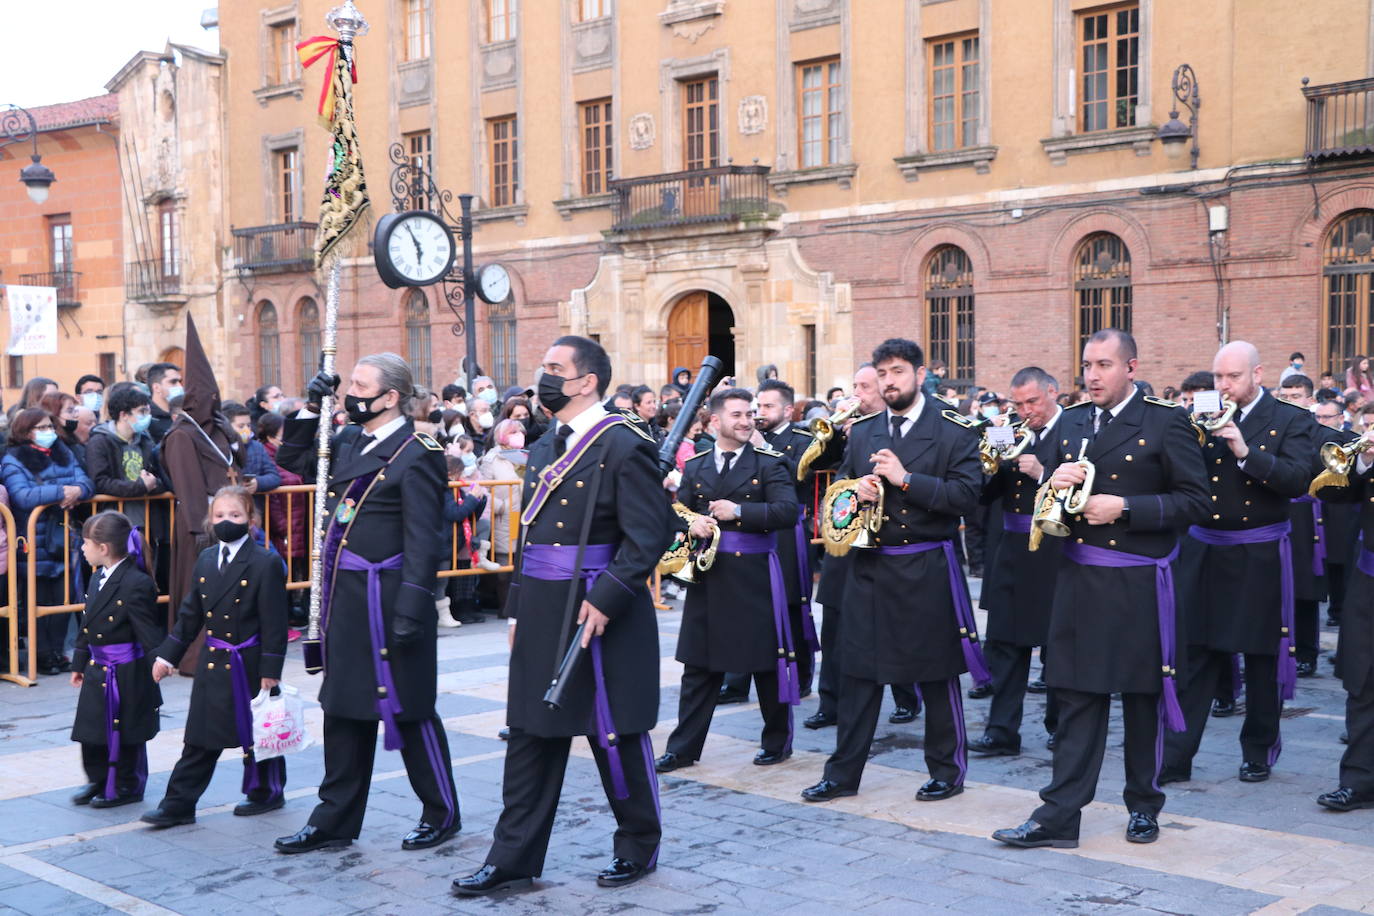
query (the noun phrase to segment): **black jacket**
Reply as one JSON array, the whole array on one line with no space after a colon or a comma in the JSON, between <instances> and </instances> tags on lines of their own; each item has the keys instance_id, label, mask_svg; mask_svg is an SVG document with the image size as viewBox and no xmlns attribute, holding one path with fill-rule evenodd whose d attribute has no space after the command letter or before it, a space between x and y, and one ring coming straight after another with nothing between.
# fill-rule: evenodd
<instances>
[{"instance_id":1,"label":"black jacket","mask_svg":"<svg viewBox=\"0 0 1374 916\"><path fill-rule=\"evenodd\" d=\"M1358 512L1358 537L1363 537L1363 543L1355 546L1351 559L1353 568L1349 570L1349 583L1342 615L1337 654L1338 660L1337 672L1344 688L1352 697L1364 693L1374 677L1374 577L1358 569L1358 561L1362 547L1367 549L1374 544L1374 481L1369 474L1359 474L1357 468L1352 468L1349 477L1349 485L1345 487L1327 487L1317 492L1324 504L1341 506ZM1339 434L1348 442L1352 434L1347 432Z\"/></svg>"},{"instance_id":2,"label":"black jacket","mask_svg":"<svg viewBox=\"0 0 1374 916\"><path fill-rule=\"evenodd\" d=\"M160 690L150 674L156 646L160 639L156 588L151 578L138 569L130 557L118 565L102 588L88 596L72 657L72 670L84 674L71 736L74 741L103 745L107 744L105 683L108 673L105 667L94 662L90 647L134 642L141 647L144 656L118 668L120 707L118 718L119 741L124 744L134 744L151 740L159 731Z\"/></svg>"},{"instance_id":3,"label":"black jacket","mask_svg":"<svg viewBox=\"0 0 1374 916\"><path fill-rule=\"evenodd\" d=\"M163 492L166 488L160 481L153 491L148 491L138 476L143 469L160 478L153 439L145 433L135 433L133 439L126 441L117 434L111 421L95 426L86 445L86 468L97 494L124 498L141 497L153 493Z\"/></svg>"}]
</instances>

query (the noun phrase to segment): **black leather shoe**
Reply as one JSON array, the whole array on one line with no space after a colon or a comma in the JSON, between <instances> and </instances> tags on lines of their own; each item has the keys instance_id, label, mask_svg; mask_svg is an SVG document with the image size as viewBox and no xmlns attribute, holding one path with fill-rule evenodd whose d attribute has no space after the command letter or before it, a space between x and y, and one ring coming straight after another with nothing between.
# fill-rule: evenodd
<instances>
[{"instance_id":1,"label":"black leather shoe","mask_svg":"<svg viewBox=\"0 0 1374 916\"><path fill-rule=\"evenodd\" d=\"M80 806L89 805L100 793L102 789L101 785L97 783L89 783L71 797L72 804Z\"/></svg>"},{"instance_id":2,"label":"black leather shoe","mask_svg":"<svg viewBox=\"0 0 1374 916\"><path fill-rule=\"evenodd\" d=\"M809 729L819 729L836 725L836 717L832 715L826 715L819 712L810 716L803 720L803 725Z\"/></svg>"},{"instance_id":3,"label":"black leather shoe","mask_svg":"<svg viewBox=\"0 0 1374 916\"><path fill-rule=\"evenodd\" d=\"M853 796L857 795L857 789L848 789L841 786L837 783L828 779L823 779L816 784L801 791L801 797L807 802L823 802L832 800L836 798Z\"/></svg>"},{"instance_id":4,"label":"black leather shoe","mask_svg":"<svg viewBox=\"0 0 1374 916\"><path fill-rule=\"evenodd\" d=\"M749 698L748 694L726 688L722 688L718 695L717 705L726 705L744 703L748 702Z\"/></svg>"},{"instance_id":5,"label":"black leather shoe","mask_svg":"<svg viewBox=\"0 0 1374 916\"><path fill-rule=\"evenodd\" d=\"M428 848L436 846L455 835L461 828L461 821L455 818L455 822L447 828L441 828L430 824L422 820L403 838L401 845L402 850L412 850Z\"/></svg>"},{"instance_id":6,"label":"black leather shoe","mask_svg":"<svg viewBox=\"0 0 1374 916\"><path fill-rule=\"evenodd\" d=\"M1133 843L1153 843L1158 839L1159 833L1157 817L1139 812L1132 812L1125 834L1126 840Z\"/></svg>"},{"instance_id":7,"label":"black leather shoe","mask_svg":"<svg viewBox=\"0 0 1374 916\"><path fill-rule=\"evenodd\" d=\"M802 688L799 692L799 699L805 699L811 696L813 691L812 687L808 685Z\"/></svg>"},{"instance_id":8,"label":"black leather shoe","mask_svg":"<svg viewBox=\"0 0 1374 916\"><path fill-rule=\"evenodd\" d=\"M1050 733L1046 740L1046 748L1053 751L1055 749L1057 741L1057 737L1055 733Z\"/></svg>"},{"instance_id":9,"label":"black leather shoe","mask_svg":"<svg viewBox=\"0 0 1374 916\"><path fill-rule=\"evenodd\" d=\"M108 799L102 796L93 797L89 803L90 807L103 809L108 808L113 808L138 803L143 801L143 796L141 793L136 795L119 795L112 799Z\"/></svg>"},{"instance_id":10,"label":"black leather shoe","mask_svg":"<svg viewBox=\"0 0 1374 916\"><path fill-rule=\"evenodd\" d=\"M791 750L775 752L770 752L761 749L755 756L753 760L754 765L761 766L769 766L781 763L788 759L793 755Z\"/></svg>"},{"instance_id":11,"label":"black leather shoe","mask_svg":"<svg viewBox=\"0 0 1374 916\"><path fill-rule=\"evenodd\" d=\"M1043 694L1047 692L1047 686L1045 682L1042 678L1037 678L1028 682L1026 689L1028 693L1039 694Z\"/></svg>"},{"instance_id":12,"label":"black leather shoe","mask_svg":"<svg viewBox=\"0 0 1374 916\"><path fill-rule=\"evenodd\" d=\"M917 792L914 798L918 801L934 801L943 800L961 794L965 787L961 784L952 784L942 780L929 779Z\"/></svg>"},{"instance_id":13,"label":"black leather shoe","mask_svg":"<svg viewBox=\"0 0 1374 916\"><path fill-rule=\"evenodd\" d=\"M1343 731L1339 737L1340 743L1347 745L1349 744L1349 740L1348 731Z\"/></svg>"},{"instance_id":14,"label":"black leather shoe","mask_svg":"<svg viewBox=\"0 0 1374 916\"><path fill-rule=\"evenodd\" d=\"M1156 781L1159 786L1173 783L1186 782L1191 781L1191 770L1178 770L1166 768L1161 768L1158 774Z\"/></svg>"},{"instance_id":15,"label":"black leather shoe","mask_svg":"<svg viewBox=\"0 0 1374 916\"><path fill-rule=\"evenodd\" d=\"M167 812L159 807L144 813L139 820L155 828L162 829L183 825L195 824L196 819L194 814L180 815Z\"/></svg>"},{"instance_id":16,"label":"black leather shoe","mask_svg":"<svg viewBox=\"0 0 1374 916\"><path fill-rule=\"evenodd\" d=\"M504 741L508 741L510 736L510 731L509 726L501 729L498 733L498 738Z\"/></svg>"},{"instance_id":17,"label":"black leather shoe","mask_svg":"<svg viewBox=\"0 0 1374 916\"><path fill-rule=\"evenodd\" d=\"M985 684L972 687L967 692L967 697L974 700L987 698L992 696L993 690L991 684Z\"/></svg>"},{"instance_id":18,"label":"black leather shoe","mask_svg":"<svg viewBox=\"0 0 1374 916\"><path fill-rule=\"evenodd\" d=\"M1270 766L1263 764L1253 763L1247 761L1242 764L1239 770L1239 780L1245 782L1260 782L1265 781L1269 778L1271 770Z\"/></svg>"},{"instance_id":19,"label":"black leather shoe","mask_svg":"<svg viewBox=\"0 0 1374 916\"><path fill-rule=\"evenodd\" d=\"M59 675L69 670L69 663L64 657L59 654L50 654L40 658L38 664L38 673L47 676L54 676Z\"/></svg>"},{"instance_id":20,"label":"black leather shoe","mask_svg":"<svg viewBox=\"0 0 1374 916\"><path fill-rule=\"evenodd\" d=\"M1237 704L1233 701L1214 700L1211 707L1211 716L1220 718L1231 717L1237 714Z\"/></svg>"},{"instance_id":21,"label":"black leather shoe","mask_svg":"<svg viewBox=\"0 0 1374 916\"><path fill-rule=\"evenodd\" d=\"M1024 848L1050 847L1055 848L1077 848L1079 844L1077 838L1069 838L1055 837L1045 828L1034 820L1028 820L1018 827L999 829L992 834L993 839L1008 845Z\"/></svg>"},{"instance_id":22,"label":"black leather shoe","mask_svg":"<svg viewBox=\"0 0 1374 916\"><path fill-rule=\"evenodd\" d=\"M485 864L477 872L453 881L451 886L454 896L482 896L531 886L532 877L523 876L489 864Z\"/></svg>"},{"instance_id":23,"label":"black leather shoe","mask_svg":"<svg viewBox=\"0 0 1374 916\"><path fill-rule=\"evenodd\" d=\"M280 796L260 802L249 800L239 803L233 810L233 814L237 816L255 816L283 808L285 803L284 796Z\"/></svg>"},{"instance_id":24,"label":"black leather shoe","mask_svg":"<svg viewBox=\"0 0 1374 916\"><path fill-rule=\"evenodd\" d=\"M666 752L655 761L655 770L659 773L665 773L692 766L695 761L684 758L673 752Z\"/></svg>"},{"instance_id":25,"label":"black leather shoe","mask_svg":"<svg viewBox=\"0 0 1374 916\"><path fill-rule=\"evenodd\" d=\"M1349 811L1364 808L1374 808L1374 793L1361 792L1350 787L1341 786L1337 790L1320 795L1317 799L1317 803L1321 806L1334 811Z\"/></svg>"},{"instance_id":26,"label":"black leather shoe","mask_svg":"<svg viewBox=\"0 0 1374 916\"><path fill-rule=\"evenodd\" d=\"M968 749L972 752L981 756L989 757L994 756L1016 756L1020 754L1020 747L1003 744L997 742L989 736L984 735L969 742Z\"/></svg>"},{"instance_id":27,"label":"black leather shoe","mask_svg":"<svg viewBox=\"0 0 1374 916\"><path fill-rule=\"evenodd\" d=\"M320 830L313 825L308 824L294 835L278 838L273 845L278 852L286 854L298 854L326 848L343 848L351 845L352 839L335 837Z\"/></svg>"},{"instance_id":28,"label":"black leather shoe","mask_svg":"<svg viewBox=\"0 0 1374 916\"><path fill-rule=\"evenodd\" d=\"M656 866L646 866L616 856L610 865L597 874L596 882L599 886L613 888L631 885L655 870Z\"/></svg>"},{"instance_id":29,"label":"black leather shoe","mask_svg":"<svg viewBox=\"0 0 1374 916\"><path fill-rule=\"evenodd\" d=\"M916 718L916 712L909 707L901 706L897 706L889 716L888 721L892 724L903 724L911 722Z\"/></svg>"},{"instance_id":30,"label":"black leather shoe","mask_svg":"<svg viewBox=\"0 0 1374 916\"><path fill-rule=\"evenodd\" d=\"M1317 668L1314 662L1301 661L1296 664L1296 676L1300 678L1311 678L1317 676Z\"/></svg>"}]
</instances>

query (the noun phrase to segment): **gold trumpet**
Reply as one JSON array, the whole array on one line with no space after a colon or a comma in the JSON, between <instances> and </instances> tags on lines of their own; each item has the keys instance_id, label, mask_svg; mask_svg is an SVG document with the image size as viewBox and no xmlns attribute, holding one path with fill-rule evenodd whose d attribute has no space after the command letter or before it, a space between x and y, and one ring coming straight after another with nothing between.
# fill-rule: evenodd
<instances>
[{"instance_id":1,"label":"gold trumpet","mask_svg":"<svg viewBox=\"0 0 1374 916\"><path fill-rule=\"evenodd\" d=\"M1071 530L1067 516L1081 514L1087 505L1095 478L1095 465L1085 458L1089 440L1083 438L1079 457L1076 462L1085 468L1086 476L1082 483L1060 490L1053 489L1047 480L1038 492L1028 549L1032 551L1037 549L1044 534L1056 537L1067 537Z\"/></svg>"},{"instance_id":2,"label":"gold trumpet","mask_svg":"<svg viewBox=\"0 0 1374 916\"><path fill-rule=\"evenodd\" d=\"M817 417L808 423L808 429L813 435L813 441L807 447L799 461L796 476L799 482L804 480L812 464L821 456L841 425L857 413L860 405L857 400L849 407L839 411L826 418Z\"/></svg>"},{"instance_id":3,"label":"gold trumpet","mask_svg":"<svg viewBox=\"0 0 1374 916\"><path fill-rule=\"evenodd\" d=\"M703 573L711 569L717 554L721 534L719 526L713 524L711 535L704 541L693 536L689 532L676 532L673 541L661 557L657 567L660 575L670 575L682 583L693 584L696 580L695 573ZM674 512L690 526L696 519L703 516L688 509L679 502L674 502L672 506Z\"/></svg>"},{"instance_id":4,"label":"gold trumpet","mask_svg":"<svg viewBox=\"0 0 1374 916\"><path fill-rule=\"evenodd\" d=\"M1003 460L1011 461L1020 456L1028 446L1032 437L1026 421L1013 426L1014 442L1011 446L999 449L991 444L985 427L980 440L979 451L980 461L984 475L990 477L996 474Z\"/></svg>"},{"instance_id":5,"label":"gold trumpet","mask_svg":"<svg viewBox=\"0 0 1374 916\"><path fill-rule=\"evenodd\" d=\"M1221 411L1199 415L1195 414L1190 415L1190 419L1196 429L1200 444L1205 444L1207 435L1215 432L1233 420L1238 408L1237 404L1229 398L1222 396L1221 401Z\"/></svg>"},{"instance_id":6,"label":"gold trumpet","mask_svg":"<svg viewBox=\"0 0 1374 916\"><path fill-rule=\"evenodd\" d=\"M1359 455L1374 447L1374 443L1361 437L1344 444L1329 442L1323 444L1320 449L1320 457L1325 470L1312 481L1308 493L1315 497L1318 491L1326 487L1346 487L1349 482L1348 475Z\"/></svg>"}]
</instances>

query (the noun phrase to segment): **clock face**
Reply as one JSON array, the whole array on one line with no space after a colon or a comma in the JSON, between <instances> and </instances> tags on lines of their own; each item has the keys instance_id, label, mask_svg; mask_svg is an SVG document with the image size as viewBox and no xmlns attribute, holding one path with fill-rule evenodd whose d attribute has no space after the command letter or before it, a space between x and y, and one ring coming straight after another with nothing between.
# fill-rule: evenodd
<instances>
[{"instance_id":1,"label":"clock face","mask_svg":"<svg viewBox=\"0 0 1374 916\"><path fill-rule=\"evenodd\" d=\"M509 275L505 268L498 264L490 264L485 266L479 271L478 280L479 293L482 299L491 304L497 304L504 303L509 297L511 290L511 283Z\"/></svg>"},{"instance_id":2,"label":"clock face","mask_svg":"<svg viewBox=\"0 0 1374 916\"><path fill-rule=\"evenodd\" d=\"M451 269L455 253L454 240L447 226L432 214L425 211L413 211L397 215L387 228L383 250L377 252L379 263L382 259L403 285L422 286L437 282Z\"/></svg>"}]
</instances>

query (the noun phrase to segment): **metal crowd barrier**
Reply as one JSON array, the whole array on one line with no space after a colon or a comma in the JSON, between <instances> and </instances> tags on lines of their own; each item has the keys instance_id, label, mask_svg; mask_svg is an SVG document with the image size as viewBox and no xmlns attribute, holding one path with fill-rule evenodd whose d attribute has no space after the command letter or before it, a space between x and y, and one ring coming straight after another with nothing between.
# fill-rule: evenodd
<instances>
[{"instance_id":1,"label":"metal crowd barrier","mask_svg":"<svg viewBox=\"0 0 1374 916\"><path fill-rule=\"evenodd\" d=\"M74 585L82 560L79 548L80 525L91 514L112 508L125 513L129 507L141 507L145 536L148 529L147 521L154 511L163 515L156 527L170 538L175 526L177 502L169 493L130 498L97 496L62 510L62 527L71 534L63 539L63 600L61 604L41 605L36 602L38 576L34 564L26 562L21 570L17 560L22 549L35 542L39 516L53 504L37 507L30 513L23 537L17 539L15 518L9 507L0 503L0 518L7 536L6 603L0 607L0 620L8 621L8 667L0 673L0 679L24 686L37 685L37 618L76 611L84 608L84 597ZM266 538L287 562L287 590L308 589L314 515L314 485L281 486L256 497ZM489 570L478 567L475 556L471 568L459 569L455 522L450 535L450 549L446 568L438 571L439 578L507 573L514 571L509 555L497 557L493 535L486 559L502 564ZM476 482L492 493L499 487L507 488L507 506L517 506L522 480L484 480ZM25 631L28 647L26 673L19 672L19 618L26 617ZM276 517L285 521L285 536L273 536L273 497L284 497L285 505L276 510ZM511 546L518 542L519 511L508 511L506 521ZM24 576L27 615L23 615L19 595L19 577ZM302 544L296 544L296 521L304 515ZM469 539L475 543L476 517L460 524L469 525ZM450 492L456 499L458 490L472 486L449 481ZM160 592L157 602L165 606L170 598Z\"/></svg>"}]
</instances>

